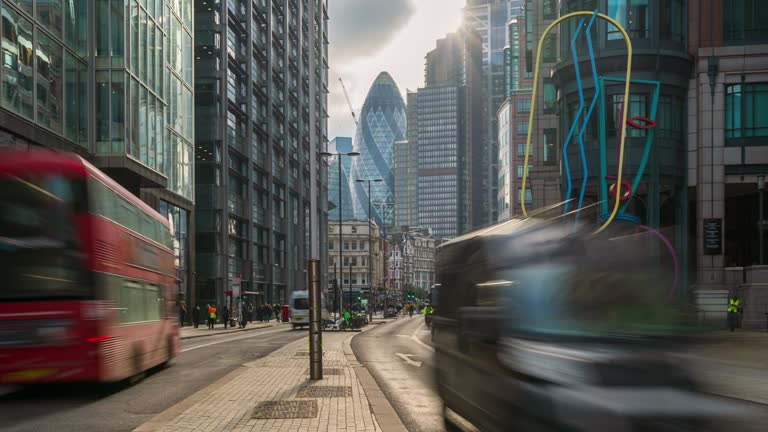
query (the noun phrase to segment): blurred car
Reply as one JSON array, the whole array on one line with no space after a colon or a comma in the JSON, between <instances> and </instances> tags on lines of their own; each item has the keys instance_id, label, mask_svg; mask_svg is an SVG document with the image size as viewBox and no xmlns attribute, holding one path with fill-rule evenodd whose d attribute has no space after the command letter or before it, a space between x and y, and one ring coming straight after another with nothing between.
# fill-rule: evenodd
<instances>
[{"instance_id":1,"label":"blurred car","mask_svg":"<svg viewBox=\"0 0 768 432\"><path fill-rule=\"evenodd\" d=\"M684 309L675 303L673 267L660 264L656 236L637 233L633 226L618 223L599 235L593 237L590 228L534 218L510 221L480 232L470 233L441 245L437 255L437 276L441 285L432 289L431 300L436 309L432 329L437 390L444 402L449 431L456 414L484 431L563 431L692 431L719 430L730 419L750 412L744 406L701 393L687 368L672 356L694 340L698 330Z\"/></svg>"}]
</instances>

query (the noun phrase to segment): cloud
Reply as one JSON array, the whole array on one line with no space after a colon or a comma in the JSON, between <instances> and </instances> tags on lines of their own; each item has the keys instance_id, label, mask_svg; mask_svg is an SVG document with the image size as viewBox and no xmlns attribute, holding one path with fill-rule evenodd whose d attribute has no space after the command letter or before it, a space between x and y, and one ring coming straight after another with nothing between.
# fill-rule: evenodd
<instances>
[{"instance_id":1,"label":"cloud","mask_svg":"<svg viewBox=\"0 0 768 432\"><path fill-rule=\"evenodd\" d=\"M385 46L389 41L409 20L416 10L410 0L335 0L328 3L331 29L329 36L331 44L330 49L331 61L348 61L358 57L372 55Z\"/></svg>"}]
</instances>

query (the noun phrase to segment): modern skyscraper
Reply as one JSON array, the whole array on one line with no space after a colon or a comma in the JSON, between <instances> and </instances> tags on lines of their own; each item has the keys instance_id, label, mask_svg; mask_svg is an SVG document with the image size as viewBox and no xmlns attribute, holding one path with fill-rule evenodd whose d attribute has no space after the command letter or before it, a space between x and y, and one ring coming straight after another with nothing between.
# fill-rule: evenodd
<instances>
[{"instance_id":1,"label":"modern skyscraper","mask_svg":"<svg viewBox=\"0 0 768 432\"><path fill-rule=\"evenodd\" d=\"M416 198L417 222L418 226L432 229L436 237L449 238L457 236L470 228L472 190L470 177L474 154L478 149L473 146L479 141L480 129L476 120L480 101L480 45L477 33L463 26L459 31L437 41L435 49L426 55L425 76L426 86L408 95L408 151L416 153L418 174ZM402 175L398 170L397 175L399 182Z\"/></svg>"},{"instance_id":2,"label":"modern skyscraper","mask_svg":"<svg viewBox=\"0 0 768 432\"><path fill-rule=\"evenodd\" d=\"M521 13L524 0L467 0L464 11L465 25L475 30L480 37L482 49L482 88L484 93L482 106L480 112L483 129L481 141L482 154L478 154L478 159L473 161L472 181L473 185L472 206L472 226L477 227L493 223L497 220L498 154L498 142L497 111L506 98L505 79L504 48L509 44L507 27L512 18Z\"/></svg>"},{"instance_id":3,"label":"modern skyscraper","mask_svg":"<svg viewBox=\"0 0 768 432\"><path fill-rule=\"evenodd\" d=\"M350 137L337 137L330 141L328 151L334 153L338 152L341 153L348 153L353 151L352 138ZM352 159L348 157L342 157L342 165L347 176L351 171ZM334 178L328 177L332 180Z\"/></svg>"},{"instance_id":4,"label":"modern skyscraper","mask_svg":"<svg viewBox=\"0 0 768 432\"><path fill-rule=\"evenodd\" d=\"M371 192L371 202L393 202L395 186L393 171L393 142L406 139L406 113L402 96L393 78L386 72L381 72L375 80L368 93L359 117L359 122L353 144L354 150L361 154L352 161L352 180L382 178L383 182L373 185ZM368 187L362 183L355 183L352 188L355 215L366 215L368 210ZM384 217L381 213L386 207L373 207L371 211L377 224L383 226Z\"/></svg>"},{"instance_id":5,"label":"modern skyscraper","mask_svg":"<svg viewBox=\"0 0 768 432\"><path fill-rule=\"evenodd\" d=\"M196 185L199 201L197 230L198 283L201 300L223 303L226 292L239 283L241 288L258 293L255 301L284 302L292 290L304 288L305 264L310 252L311 169L318 173L318 201L325 210L327 201L326 171L322 162L311 165L327 142L327 75L328 69L327 4L326 0L268 0L215 2L197 0L195 86L199 91L196 103L197 170ZM320 226L325 226L327 214L322 209L317 216ZM326 230L320 229L320 244L325 245ZM321 260L325 260L327 248L321 247Z\"/></svg>"},{"instance_id":6,"label":"modern skyscraper","mask_svg":"<svg viewBox=\"0 0 768 432\"><path fill-rule=\"evenodd\" d=\"M2 85L0 100L0 144L23 148L41 146L75 152L88 159L128 189L173 221L179 295L195 299L191 282L194 274L193 239L187 235L193 225L193 147L192 0L177 2L131 0L119 3L102 0L92 2L64 0L29 2L3 2L1 6L3 31L0 46L4 60L0 73Z\"/></svg>"},{"instance_id":7,"label":"modern skyscraper","mask_svg":"<svg viewBox=\"0 0 768 432\"><path fill-rule=\"evenodd\" d=\"M416 112L417 108L417 92L407 91L407 139L394 142L394 160L395 202L395 226L399 228L406 226L416 226L418 222L418 165Z\"/></svg>"},{"instance_id":8,"label":"modern skyscraper","mask_svg":"<svg viewBox=\"0 0 768 432\"><path fill-rule=\"evenodd\" d=\"M338 158L332 158L328 163L328 198L329 206L328 216L329 220L338 222L339 213L339 207L341 207L342 215L342 220L346 221L355 219L354 208L350 189L351 185L348 173L345 168L342 157L341 174L341 196L339 186L339 167ZM333 208L329 207L332 204Z\"/></svg>"}]
</instances>

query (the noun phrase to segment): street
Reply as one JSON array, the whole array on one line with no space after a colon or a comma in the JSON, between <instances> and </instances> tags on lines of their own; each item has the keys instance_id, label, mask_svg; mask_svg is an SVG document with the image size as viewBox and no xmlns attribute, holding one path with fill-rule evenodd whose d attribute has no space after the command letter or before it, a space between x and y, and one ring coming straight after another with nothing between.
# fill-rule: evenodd
<instances>
[{"instance_id":1,"label":"street","mask_svg":"<svg viewBox=\"0 0 768 432\"><path fill-rule=\"evenodd\" d=\"M351 345L358 360L369 370L407 428L410 432L435 432L444 430L442 416L442 403L435 393L434 386L432 349L429 345L430 333L424 324L423 315L416 314L411 318L404 316L390 323L378 326L362 333L353 339Z\"/></svg>"},{"instance_id":2,"label":"street","mask_svg":"<svg viewBox=\"0 0 768 432\"><path fill-rule=\"evenodd\" d=\"M182 340L182 351L170 368L153 372L144 380L131 387L113 386L109 388L90 386L50 386L21 390L8 389L0 390L0 417L2 421L0 430L18 432L25 431L88 432L129 431L141 425L163 411L224 376L244 363L260 358L293 341L306 336L307 331L292 331L290 326L282 325L276 328L265 329Z\"/></svg>"}]
</instances>

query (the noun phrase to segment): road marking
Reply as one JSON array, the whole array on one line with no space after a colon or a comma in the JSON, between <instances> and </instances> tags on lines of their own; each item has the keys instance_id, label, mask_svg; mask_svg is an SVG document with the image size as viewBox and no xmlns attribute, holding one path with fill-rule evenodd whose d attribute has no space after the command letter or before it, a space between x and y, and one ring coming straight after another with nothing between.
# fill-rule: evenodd
<instances>
[{"instance_id":1,"label":"road marking","mask_svg":"<svg viewBox=\"0 0 768 432\"><path fill-rule=\"evenodd\" d=\"M400 357L402 359L408 364L418 367L420 367L422 363L422 362L418 361L414 361L409 358L415 355L411 354L396 353L396 356Z\"/></svg>"},{"instance_id":2,"label":"road marking","mask_svg":"<svg viewBox=\"0 0 768 432\"><path fill-rule=\"evenodd\" d=\"M240 336L212 342L206 344L198 345L182 349L180 352L182 353L196 349L210 346L223 343L228 342L244 339L257 336L275 333L287 330L285 329L277 329L272 331L260 332L252 332L253 334L244 335Z\"/></svg>"},{"instance_id":3,"label":"road marking","mask_svg":"<svg viewBox=\"0 0 768 432\"><path fill-rule=\"evenodd\" d=\"M416 335L424 326L426 324L422 323L413 333L410 337L413 340L418 344L424 348L434 353L435 349L431 346L428 345L419 339Z\"/></svg>"}]
</instances>

